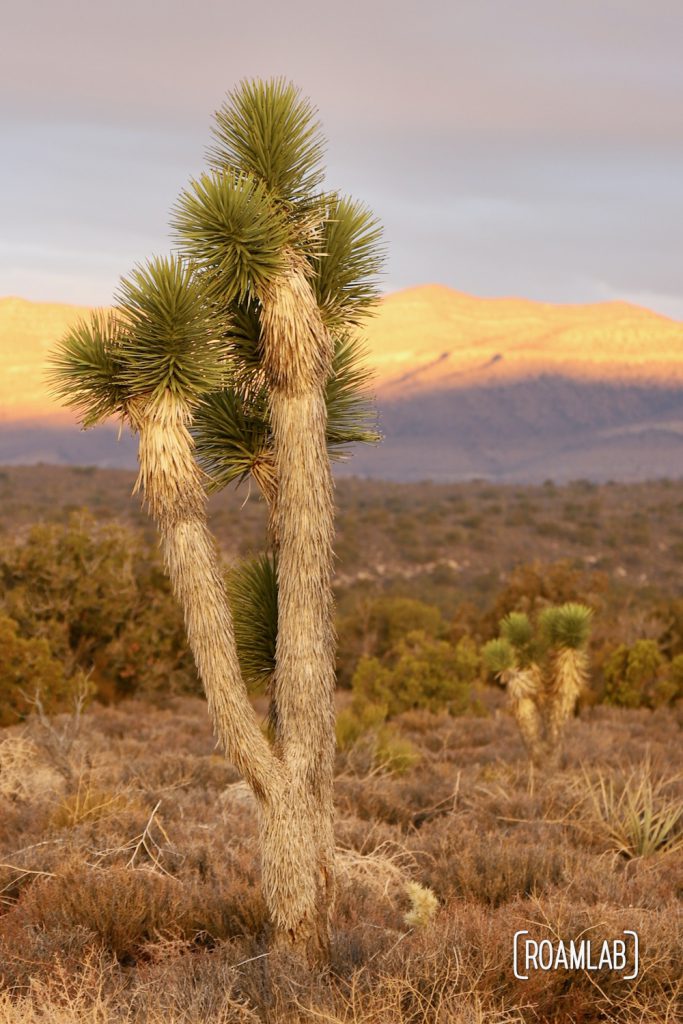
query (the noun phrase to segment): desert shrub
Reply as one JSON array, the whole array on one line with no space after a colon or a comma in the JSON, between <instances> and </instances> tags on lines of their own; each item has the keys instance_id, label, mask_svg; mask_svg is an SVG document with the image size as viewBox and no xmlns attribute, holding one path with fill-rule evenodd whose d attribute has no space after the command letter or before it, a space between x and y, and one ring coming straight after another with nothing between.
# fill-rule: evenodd
<instances>
[{"instance_id":1,"label":"desert shrub","mask_svg":"<svg viewBox=\"0 0 683 1024\"><path fill-rule=\"evenodd\" d=\"M69 677L60 662L52 655L47 639L36 637L26 639L20 636L18 623L8 616L0 613L0 726L9 725L23 718L31 711L33 698L40 692L46 713L54 713L69 707L79 687L80 679L77 675Z\"/></svg>"},{"instance_id":2,"label":"desert shrub","mask_svg":"<svg viewBox=\"0 0 683 1024\"><path fill-rule=\"evenodd\" d=\"M379 732L375 755L376 764L380 767L389 772L402 775L418 764L421 758L420 752L410 740L395 733L391 727L386 727Z\"/></svg>"},{"instance_id":3,"label":"desert shrub","mask_svg":"<svg viewBox=\"0 0 683 1024\"><path fill-rule=\"evenodd\" d=\"M408 632L420 630L430 637L439 636L445 628L440 611L437 607L415 599L406 597L383 597L368 600L360 600L352 612L342 617L338 625L339 646L338 663L338 679L341 686L350 686L354 671L361 657L383 659Z\"/></svg>"},{"instance_id":4,"label":"desert shrub","mask_svg":"<svg viewBox=\"0 0 683 1024\"><path fill-rule=\"evenodd\" d=\"M663 851L680 850L683 846L683 802L676 790L676 779L666 778L654 772L651 762L647 758L620 782L611 775L600 773L593 779L584 773L588 813L602 835L616 852L628 858L647 856Z\"/></svg>"},{"instance_id":5,"label":"desert shrub","mask_svg":"<svg viewBox=\"0 0 683 1024\"><path fill-rule=\"evenodd\" d=\"M683 654L679 654L674 657L669 664L668 669L668 677L669 701L683 699Z\"/></svg>"},{"instance_id":6,"label":"desert shrub","mask_svg":"<svg viewBox=\"0 0 683 1024\"><path fill-rule=\"evenodd\" d=\"M336 732L338 748L345 751L351 747L364 735L380 728L387 718L387 707L383 704L377 704L366 701L340 711L336 721Z\"/></svg>"},{"instance_id":7,"label":"desert shrub","mask_svg":"<svg viewBox=\"0 0 683 1024\"><path fill-rule=\"evenodd\" d=\"M380 768L385 771L400 774L407 772L420 761L420 752L410 740L400 735L393 726L387 723L387 705L358 701L338 714L336 724L337 746L342 751L349 751L358 745L362 746L367 763L366 767Z\"/></svg>"},{"instance_id":8,"label":"desert shrub","mask_svg":"<svg viewBox=\"0 0 683 1024\"><path fill-rule=\"evenodd\" d=\"M122 866L113 866L105 870L75 865L63 867L54 877L39 880L33 885L16 910L26 916L28 923L37 929L74 931L84 928L97 938L104 947L120 959L134 955L142 945L160 935L178 934L178 922L182 914L180 885L173 879L165 878L146 871L129 870Z\"/></svg>"},{"instance_id":9,"label":"desert shrub","mask_svg":"<svg viewBox=\"0 0 683 1024\"><path fill-rule=\"evenodd\" d=\"M683 599L663 601L658 609L658 615L666 624L665 628L659 638L660 644L663 651L668 657L674 658L683 653Z\"/></svg>"},{"instance_id":10,"label":"desert shrub","mask_svg":"<svg viewBox=\"0 0 683 1024\"><path fill-rule=\"evenodd\" d=\"M430 637L424 631L413 630L398 642L389 657L383 661L377 658L362 658L353 677L354 708L362 708L368 704L385 706L388 718L410 709L421 708L437 712L446 709L452 714L463 714L469 706L471 685L478 673L479 659L474 642L468 638L461 639L456 645Z\"/></svg>"},{"instance_id":11,"label":"desert shrub","mask_svg":"<svg viewBox=\"0 0 683 1024\"><path fill-rule=\"evenodd\" d=\"M521 895L538 894L566 881L571 872L570 854L563 846L555 847L528 836L493 834L463 822L455 829L451 819L446 817L431 825L424 837L424 867L427 882L442 900L457 898L497 907Z\"/></svg>"},{"instance_id":12,"label":"desert shrub","mask_svg":"<svg viewBox=\"0 0 683 1024\"><path fill-rule=\"evenodd\" d=\"M0 557L0 611L16 623L15 662L27 668L14 668L14 676L28 672L43 674L42 693L46 707L62 690L65 682L80 672L88 673L99 695L108 698L157 689L196 690L196 673L185 642L182 618L158 558L144 545L136 532L115 522L99 523L87 512L72 513L66 524L40 524L32 527L24 539L6 548Z\"/></svg>"},{"instance_id":13,"label":"desert shrub","mask_svg":"<svg viewBox=\"0 0 683 1024\"><path fill-rule=\"evenodd\" d=\"M498 594L491 610L485 618L485 631L487 636L495 636L499 621L511 612L525 612L531 614L549 605L560 605L571 602L585 603L600 612L603 604L602 596L607 588L608 580L604 573L596 572L588 573L575 567L567 559L549 564L535 562L517 566L511 574L505 586Z\"/></svg>"},{"instance_id":14,"label":"desert shrub","mask_svg":"<svg viewBox=\"0 0 683 1024\"><path fill-rule=\"evenodd\" d=\"M676 693L676 681L680 670L678 661L673 670L673 687L671 675L667 676L667 665L656 641L641 639L631 645L621 644L608 656L603 666L604 686L604 699L606 703L622 707L653 707L669 701Z\"/></svg>"}]
</instances>

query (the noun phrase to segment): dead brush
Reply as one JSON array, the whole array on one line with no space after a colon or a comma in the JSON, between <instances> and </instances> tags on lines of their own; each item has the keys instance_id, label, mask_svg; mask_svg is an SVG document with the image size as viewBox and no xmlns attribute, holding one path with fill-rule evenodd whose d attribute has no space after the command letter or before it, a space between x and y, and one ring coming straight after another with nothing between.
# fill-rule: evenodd
<instances>
[{"instance_id":1,"label":"dead brush","mask_svg":"<svg viewBox=\"0 0 683 1024\"><path fill-rule=\"evenodd\" d=\"M36 743L24 734L17 734L6 737L0 744L0 796L12 801L32 801L61 788L64 782L47 763Z\"/></svg>"},{"instance_id":2,"label":"dead brush","mask_svg":"<svg viewBox=\"0 0 683 1024\"><path fill-rule=\"evenodd\" d=\"M655 774L651 760L647 758L618 782L612 773L598 772L592 778L584 768L585 804L589 825L582 821L579 826L593 832L596 826L600 838L607 841L611 848L628 859L651 856L657 853L670 853L683 849L683 800L676 788L682 779L680 775L669 777Z\"/></svg>"},{"instance_id":3,"label":"dead brush","mask_svg":"<svg viewBox=\"0 0 683 1024\"><path fill-rule=\"evenodd\" d=\"M79 673L77 688L73 695L71 710L66 714L58 716L50 716L45 708L39 686L33 695L24 695L32 709L31 723L35 741L53 766L67 782L73 780L75 772L74 757L75 748L81 732L83 713L93 695L94 688L87 674Z\"/></svg>"},{"instance_id":4,"label":"dead brush","mask_svg":"<svg viewBox=\"0 0 683 1024\"><path fill-rule=\"evenodd\" d=\"M185 910L181 883L150 871L129 869L121 865L112 865L105 869L91 868L79 862L72 862L51 877L37 881L22 900L22 910L31 926L48 931L58 929L68 932L86 928L108 952L119 960L133 958L142 946L159 935L176 935Z\"/></svg>"},{"instance_id":5,"label":"dead brush","mask_svg":"<svg viewBox=\"0 0 683 1024\"><path fill-rule=\"evenodd\" d=\"M57 804L52 813L50 823L55 829L67 829L74 828L86 822L101 822L139 806L139 802L134 802L130 792L101 788L94 783L92 779L81 775L78 780L76 791L63 797Z\"/></svg>"},{"instance_id":6,"label":"dead brush","mask_svg":"<svg viewBox=\"0 0 683 1024\"><path fill-rule=\"evenodd\" d=\"M414 857L405 848L385 841L368 853L338 848L336 852L336 869L340 887L355 891L360 885L377 900L407 906L403 916L403 922L411 928L421 928L427 926L438 909L438 900L433 890L412 878L418 867Z\"/></svg>"}]
</instances>

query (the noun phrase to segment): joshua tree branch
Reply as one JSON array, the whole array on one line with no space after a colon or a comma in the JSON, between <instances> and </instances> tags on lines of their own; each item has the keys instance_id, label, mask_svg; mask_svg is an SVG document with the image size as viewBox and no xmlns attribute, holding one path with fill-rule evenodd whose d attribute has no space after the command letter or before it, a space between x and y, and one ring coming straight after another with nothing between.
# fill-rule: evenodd
<instances>
[{"instance_id":1,"label":"joshua tree branch","mask_svg":"<svg viewBox=\"0 0 683 1024\"><path fill-rule=\"evenodd\" d=\"M281 792L283 782L281 766L260 729L241 675L236 650L232 618L213 540L206 522L206 497L193 454L193 442L188 429L191 416L187 405L167 391L163 397L152 402L140 399L130 405L129 414L132 423L139 433L139 474L135 490L141 490L160 531L164 559L174 592L183 609L189 643L204 687L214 728L228 758L246 779L261 804L267 804Z\"/></svg>"}]
</instances>

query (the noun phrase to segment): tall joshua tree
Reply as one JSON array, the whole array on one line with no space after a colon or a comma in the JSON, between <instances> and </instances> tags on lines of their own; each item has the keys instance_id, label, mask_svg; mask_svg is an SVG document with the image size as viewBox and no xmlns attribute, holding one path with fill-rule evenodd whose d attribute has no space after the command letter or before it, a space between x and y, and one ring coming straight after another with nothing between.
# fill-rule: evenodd
<instances>
[{"instance_id":1,"label":"tall joshua tree","mask_svg":"<svg viewBox=\"0 0 683 1024\"><path fill-rule=\"evenodd\" d=\"M217 114L209 169L180 196L173 219L182 254L137 270L121 287L116 311L79 325L63 341L54 362L55 388L81 411L86 426L117 412L140 434L140 485L159 528L169 575L185 613L188 637L207 693L210 713L227 754L251 785L260 807L263 884L278 940L318 958L325 955L334 882L332 783L334 751L334 635L332 591L333 498L330 460L353 441L376 439L364 390L366 377L358 362L357 328L375 298L374 278L381 264L378 225L364 206L322 190L322 139L314 110L292 85L279 81L242 83ZM231 587L240 643L206 521L204 480L214 487L252 478L268 504L270 556L247 568ZM245 679L254 677L254 669L270 683L273 744L263 736L248 700Z\"/></svg>"}]
</instances>

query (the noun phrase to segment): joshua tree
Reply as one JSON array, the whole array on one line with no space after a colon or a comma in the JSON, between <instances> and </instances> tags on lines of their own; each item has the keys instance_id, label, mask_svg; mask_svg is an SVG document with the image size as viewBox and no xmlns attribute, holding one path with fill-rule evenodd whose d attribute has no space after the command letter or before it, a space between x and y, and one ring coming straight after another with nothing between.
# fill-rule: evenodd
<instances>
[{"instance_id":1,"label":"joshua tree","mask_svg":"<svg viewBox=\"0 0 683 1024\"><path fill-rule=\"evenodd\" d=\"M217 114L209 169L181 195L173 218L181 254L137 270L122 285L113 314L96 314L65 337L54 361L55 390L81 412L85 426L119 413L139 435L140 487L160 530L167 568L185 615L187 631L217 734L227 754L251 786L260 806L263 885L278 939L316 958L325 955L334 887L332 781L334 750L334 634L331 584L333 524L331 457L354 441L376 440L365 395L366 374L359 368L356 330L376 297L374 279L381 264L378 224L363 206L320 189L322 142L314 111L293 86L280 81L242 83ZM206 521L206 487L252 478L268 504L270 556L231 575L232 610ZM248 699L245 680L267 680L271 697L272 743L263 735Z\"/></svg>"},{"instance_id":2,"label":"joshua tree","mask_svg":"<svg viewBox=\"0 0 683 1024\"><path fill-rule=\"evenodd\" d=\"M485 662L506 686L512 710L531 761L536 766L557 762L561 753L562 731L588 681L588 658L586 647L590 630L591 609L581 604L569 603L558 607L549 607L540 614L535 629L525 613L511 613L500 622L500 636L485 645L483 652Z\"/></svg>"},{"instance_id":3,"label":"joshua tree","mask_svg":"<svg viewBox=\"0 0 683 1024\"><path fill-rule=\"evenodd\" d=\"M489 668L506 686L510 706L520 731L528 756L535 765L541 764L544 754L542 709L544 686L543 674L537 659L538 653L533 642L533 630L527 615L523 613L510 613L500 624L500 637L489 642L484 648L483 653L485 662Z\"/></svg>"},{"instance_id":4,"label":"joshua tree","mask_svg":"<svg viewBox=\"0 0 683 1024\"><path fill-rule=\"evenodd\" d=\"M561 750L561 736L564 725L574 711L578 698L588 685L589 665L586 647L589 638L592 613L592 609L577 603L568 603L560 607L547 609L540 615L539 624L549 648L549 668L545 706L545 731L551 755L559 758Z\"/></svg>"}]
</instances>

